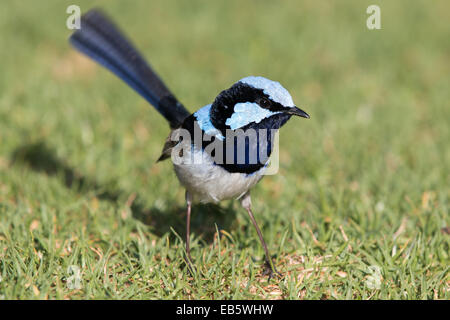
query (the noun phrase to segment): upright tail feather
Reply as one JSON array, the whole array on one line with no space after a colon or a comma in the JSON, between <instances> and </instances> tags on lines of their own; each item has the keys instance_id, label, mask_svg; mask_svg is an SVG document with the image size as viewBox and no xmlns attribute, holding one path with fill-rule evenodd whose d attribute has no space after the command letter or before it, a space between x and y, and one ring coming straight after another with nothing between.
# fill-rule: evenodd
<instances>
[{"instance_id":1,"label":"upright tail feather","mask_svg":"<svg viewBox=\"0 0 450 320\"><path fill-rule=\"evenodd\" d=\"M111 71L123 80L141 95L157 109L168 121L172 128L179 126L183 121L190 114L168 89L159 77L146 62L141 55L106 15L96 8L88 12L81 17L81 28L72 34L70 41L74 47Z\"/></svg>"}]
</instances>

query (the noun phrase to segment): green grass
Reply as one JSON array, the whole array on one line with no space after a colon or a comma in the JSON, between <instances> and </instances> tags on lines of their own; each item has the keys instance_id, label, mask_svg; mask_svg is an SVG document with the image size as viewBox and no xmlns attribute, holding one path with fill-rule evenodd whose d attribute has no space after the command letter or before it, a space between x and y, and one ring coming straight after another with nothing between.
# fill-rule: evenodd
<instances>
[{"instance_id":1,"label":"green grass","mask_svg":"<svg viewBox=\"0 0 450 320\"><path fill-rule=\"evenodd\" d=\"M111 74L74 52L66 41L71 32L65 28L66 7L75 1L8 1L0 5L1 70L0 85L0 297L7 299L332 299L450 299L449 254L449 228L450 136L450 33L448 1L282 1L180 1L94 2L115 18L190 111L210 103L217 93L245 75L261 75L280 81L292 94L295 102L311 115L311 120L291 120L280 132L280 169L278 175L265 177L252 192L255 215L283 278L269 281L260 274L264 254L250 220L237 202L226 202L218 206L195 206L192 213L192 254L198 272L190 278L183 260L185 228L184 190L178 184L169 162L155 163L169 130L164 120L146 102ZM369 31L366 27L366 6L376 3L381 7L382 30ZM81 273L81 289L68 288L75 278L68 266L77 266ZM91 1L76 1L85 12L93 5Z\"/></svg>"}]
</instances>

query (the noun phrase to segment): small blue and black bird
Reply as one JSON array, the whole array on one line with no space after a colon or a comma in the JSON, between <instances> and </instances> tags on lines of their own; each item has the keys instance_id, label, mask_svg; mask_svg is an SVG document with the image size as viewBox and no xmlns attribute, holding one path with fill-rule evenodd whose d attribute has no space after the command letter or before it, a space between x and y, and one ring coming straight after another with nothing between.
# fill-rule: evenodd
<instances>
[{"instance_id":1,"label":"small blue and black bird","mask_svg":"<svg viewBox=\"0 0 450 320\"><path fill-rule=\"evenodd\" d=\"M186 190L187 214L186 241L186 255L188 267L192 269L192 259L190 253L190 227L191 207L193 202L216 203L228 199L239 199L249 215L265 252L265 267L270 277L276 271L273 262L251 209L250 189L262 178L267 168L273 147L273 135L263 131L276 131L294 115L309 119L308 114L295 106L290 94L280 83L269 80L263 77L249 76L238 81L229 88L219 93L212 104L207 105L192 114L181 104L132 44L106 15L100 9L94 9L81 16L81 28L71 35L70 42L74 47L111 71L123 80L151 104L168 122L172 131L165 143L162 154L158 161L173 157L174 151L182 160L173 162L175 172L180 182ZM238 139L244 136L244 149L237 149ZM201 158L201 162L185 161L197 156ZM183 131L190 134L190 139L181 139ZM256 139L250 139L249 131L256 132ZM195 138L196 131L203 136L199 139ZM262 147L267 152L260 156ZM239 150L246 150L241 157ZM256 161L252 154L257 153ZM214 143L219 143L214 147L210 145ZM178 134L178 138L171 139Z\"/></svg>"}]
</instances>

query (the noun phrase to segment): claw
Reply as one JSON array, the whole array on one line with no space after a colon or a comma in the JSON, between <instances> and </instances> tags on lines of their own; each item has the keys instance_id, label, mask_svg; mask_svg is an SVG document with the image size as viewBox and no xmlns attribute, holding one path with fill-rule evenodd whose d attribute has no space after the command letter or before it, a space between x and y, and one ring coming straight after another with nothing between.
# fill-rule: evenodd
<instances>
[{"instance_id":1,"label":"claw","mask_svg":"<svg viewBox=\"0 0 450 320\"><path fill-rule=\"evenodd\" d=\"M268 261L266 259L266 262L264 264L263 276L268 276L268 281L269 281L273 278L271 277L277 276L278 278L282 278L283 276L283 274L277 271L276 267ZM272 267L273 265L273 269Z\"/></svg>"}]
</instances>

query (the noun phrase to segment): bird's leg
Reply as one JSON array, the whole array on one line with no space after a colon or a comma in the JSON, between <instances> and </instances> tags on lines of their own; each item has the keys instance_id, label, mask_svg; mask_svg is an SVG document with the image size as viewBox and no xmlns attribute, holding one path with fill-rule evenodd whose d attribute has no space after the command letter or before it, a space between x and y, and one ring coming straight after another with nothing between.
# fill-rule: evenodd
<instances>
[{"instance_id":1,"label":"bird's leg","mask_svg":"<svg viewBox=\"0 0 450 320\"><path fill-rule=\"evenodd\" d=\"M269 276L269 280L270 280L274 273L280 276L282 274L278 272L275 267L272 260L271 255L270 255L266 244L264 240L260 229L255 219L251 209L251 199L250 194L248 191L243 197L241 201L241 205L246 209L254 226L256 230L261 243L265 252L265 268L264 275L268 274Z\"/></svg>"},{"instance_id":2,"label":"bird's leg","mask_svg":"<svg viewBox=\"0 0 450 320\"><path fill-rule=\"evenodd\" d=\"M190 271L192 275L193 271L192 260L190 253L190 221L192 202L191 195L186 191L187 214L186 227L186 259L189 271Z\"/></svg>"}]
</instances>

